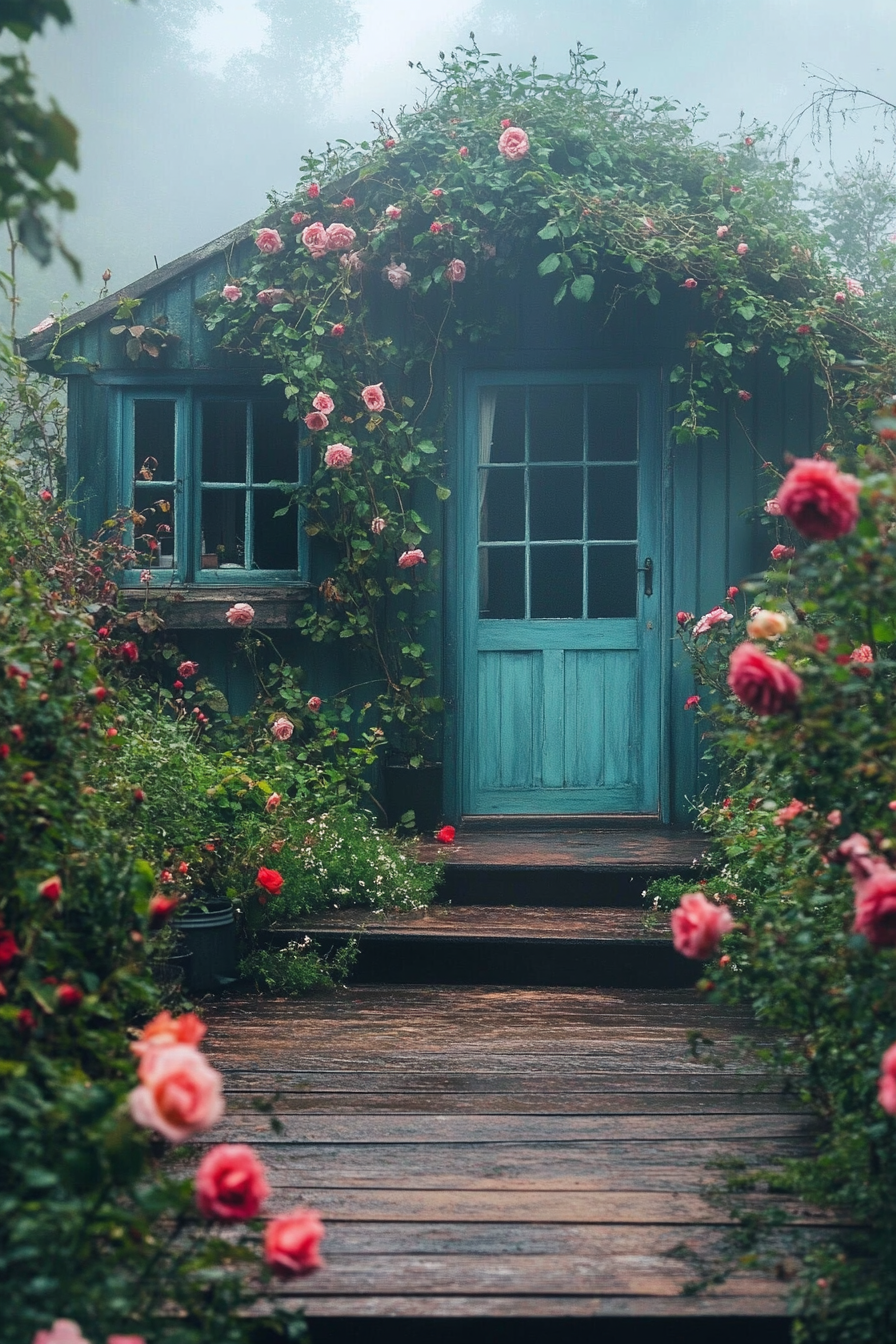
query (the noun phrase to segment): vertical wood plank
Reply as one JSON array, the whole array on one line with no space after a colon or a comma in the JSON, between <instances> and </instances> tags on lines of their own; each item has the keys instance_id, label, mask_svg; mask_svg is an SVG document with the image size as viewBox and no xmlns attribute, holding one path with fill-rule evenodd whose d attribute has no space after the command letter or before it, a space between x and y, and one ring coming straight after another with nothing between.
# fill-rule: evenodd
<instances>
[{"instance_id":1,"label":"vertical wood plank","mask_svg":"<svg viewBox=\"0 0 896 1344\"><path fill-rule=\"evenodd\" d=\"M543 751L542 782L545 788L562 788L566 782L564 765L565 747L564 721L567 708L567 688L570 679L575 681L575 666L576 654L559 649L546 649L542 656L542 729Z\"/></svg>"},{"instance_id":2,"label":"vertical wood plank","mask_svg":"<svg viewBox=\"0 0 896 1344\"><path fill-rule=\"evenodd\" d=\"M641 703L639 657L635 651L619 651L603 656L603 674L605 709L605 728L603 758L603 783L610 787L631 783L638 777L641 753L637 745L645 731L650 731L651 725L642 722L639 707Z\"/></svg>"}]
</instances>

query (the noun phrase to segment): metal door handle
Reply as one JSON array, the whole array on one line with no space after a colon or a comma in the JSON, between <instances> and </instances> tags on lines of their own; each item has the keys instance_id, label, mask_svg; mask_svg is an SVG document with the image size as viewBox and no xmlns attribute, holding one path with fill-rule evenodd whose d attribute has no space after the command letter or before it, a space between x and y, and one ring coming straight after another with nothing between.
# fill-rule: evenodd
<instances>
[{"instance_id":1,"label":"metal door handle","mask_svg":"<svg viewBox=\"0 0 896 1344\"><path fill-rule=\"evenodd\" d=\"M653 593L653 572L654 564L652 558L647 557L643 566L637 568L637 573L644 573L644 596L651 597Z\"/></svg>"}]
</instances>

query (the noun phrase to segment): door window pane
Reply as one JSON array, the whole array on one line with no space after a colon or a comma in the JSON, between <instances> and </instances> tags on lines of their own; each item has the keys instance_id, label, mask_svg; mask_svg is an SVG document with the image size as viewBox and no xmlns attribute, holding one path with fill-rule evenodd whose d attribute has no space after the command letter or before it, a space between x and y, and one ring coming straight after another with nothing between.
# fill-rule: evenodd
<instances>
[{"instance_id":1,"label":"door window pane","mask_svg":"<svg viewBox=\"0 0 896 1344\"><path fill-rule=\"evenodd\" d=\"M280 402L257 401L253 405L253 480L260 483L277 480L292 483L298 481L298 435L296 422L285 420Z\"/></svg>"},{"instance_id":2,"label":"door window pane","mask_svg":"<svg viewBox=\"0 0 896 1344\"><path fill-rule=\"evenodd\" d=\"M290 505L286 514L280 518L273 515L288 504L288 497L280 490L255 490L253 494L254 524L254 566L261 569L294 570L298 569L298 526L296 505Z\"/></svg>"},{"instance_id":3,"label":"door window pane","mask_svg":"<svg viewBox=\"0 0 896 1344\"><path fill-rule=\"evenodd\" d=\"M529 460L533 462L542 461L581 461L583 457L584 409L583 387L579 386L554 385L547 387L529 387L529 413L530 427Z\"/></svg>"},{"instance_id":4,"label":"door window pane","mask_svg":"<svg viewBox=\"0 0 896 1344\"><path fill-rule=\"evenodd\" d=\"M637 536L637 467L596 467L589 469L588 534L590 540L635 540Z\"/></svg>"},{"instance_id":5,"label":"door window pane","mask_svg":"<svg viewBox=\"0 0 896 1344\"><path fill-rule=\"evenodd\" d=\"M480 473L481 502L480 515L480 541L498 541L521 540L525 539L525 522L524 475L522 469L503 468Z\"/></svg>"},{"instance_id":6,"label":"door window pane","mask_svg":"<svg viewBox=\"0 0 896 1344\"><path fill-rule=\"evenodd\" d=\"M634 385L598 384L588 388L588 458L592 461L635 461L638 455L638 391Z\"/></svg>"},{"instance_id":7,"label":"door window pane","mask_svg":"<svg viewBox=\"0 0 896 1344\"><path fill-rule=\"evenodd\" d=\"M532 618L583 618L583 589L582 548L578 546L537 546L530 550L530 613Z\"/></svg>"},{"instance_id":8,"label":"door window pane","mask_svg":"<svg viewBox=\"0 0 896 1344\"><path fill-rule=\"evenodd\" d=\"M174 401L139 398L133 401L134 419L134 480L152 480L173 482L175 478L175 417L176 405Z\"/></svg>"},{"instance_id":9,"label":"door window pane","mask_svg":"<svg viewBox=\"0 0 896 1344\"><path fill-rule=\"evenodd\" d=\"M634 617L637 613L636 546L596 546L588 548L588 618L593 619L604 617Z\"/></svg>"},{"instance_id":10,"label":"door window pane","mask_svg":"<svg viewBox=\"0 0 896 1344\"><path fill-rule=\"evenodd\" d=\"M245 512L246 492L242 490L204 490L202 494L201 527L201 540L204 568L245 567ZM212 561L213 557L217 557L217 566Z\"/></svg>"},{"instance_id":11,"label":"door window pane","mask_svg":"<svg viewBox=\"0 0 896 1344\"><path fill-rule=\"evenodd\" d=\"M203 481L243 483L246 479L247 408L246 401L207 400L202 404L202 461L201 472Z\"/></svg>"},{"instance_id":12,"label":"door window pane","mask_svg":"<svg viewBox=\"0 0 896 1344\"><path fill-rule=\"evenodd\" d=\"M525 552L523 547L507 547L487 548L481 547L479 553L480 617L484 619L523 619L525 615Z\"/></svg>"},{"instance_id":13,"label":"door window pane","mask_svg":"<svg viewBox=\"0 0 896 1344\"><path fill-rule=\"evenodd\" d=\"M525 410L526 396L525 387L513 388L482 389L480 404L481 416L486 422L481 428L483 434L487 435L487 418L493 403L494 415L490 452L486 459L495 462L523 462L525 450Z\"/></svg>"},{"instance_id":14,"label":"door window pane","mask_svg":"<svg viewBox=\"0 0 896 1344\"><path fill-rule=\"evenodd\" d=\"M148 485L136 484L134 492L134 511L133 524L134 548L138 555L137 566L169 568L173 566L175 530L174 490L161 488L154 484Z\"/></svg>"},{"instance_id":15,"label":"door window pane","mask_svg":"<svg viewBox=\"0 0 896 1344\"><path fill-rule=\"evenodd\" d=\"M550 467L531 467L530 472L530 536L531 540L582 539L584 477L582 468Z\"/></svg>"}]
</instances>

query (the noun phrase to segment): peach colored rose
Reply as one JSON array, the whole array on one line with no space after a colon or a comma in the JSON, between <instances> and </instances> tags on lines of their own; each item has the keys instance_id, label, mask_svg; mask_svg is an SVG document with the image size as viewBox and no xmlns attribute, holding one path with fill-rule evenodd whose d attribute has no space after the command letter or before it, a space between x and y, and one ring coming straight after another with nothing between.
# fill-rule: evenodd
<instances>
[{"instance_id":1,"label":"peach colored rose","mask_svg":"<svg viewBox=\"0 0 896 1344\"><path fill-rule=\"evenodd\" d=\"M316 1210L297 1208L288 1214L270 1221L266 1227L264 1241L264 1254L267 1264L280 1276L304 1276L322 1267L324 1263L319 1251L319 1245L325 1234L324 1227Z\"/></svg>"},{"instance_id":2,"label":"peach colored rose","mask_svg":"<svg viewBox=\"0 0 896 1344\"><path fill-rule=\"evenodd\" d=\"M444 274L449 281L453 283L458 283L464 281L466 274L466 266L463 260L455 258L449 261L446 266Z\"/></svg>"},{"instance_id":3,"label":"peach colored rose","mask_svg":"<svg viewBox=\"0 0 896 1344\"><path fill-rule=\"evenodd\" d=\"M882 1108L890 1115L896 1115L896 1043L887 1049L881 1059L878 1089L878 1101ZM60 1341L59 1344L68 1344L68 1341ZM58 1344L55 1340L51 1344ZM37 1344L37 1336L34 1343Z\"/></svg>"},{"instance_id":4,"label":"peach colored rose","mask_svg":"<svg viewBox=\"0 0 896 1344\"><path fill-rule=\"evenodd\" d=\"M230 283L224 286L221 292L222 297L227 301L232 303L238 301L242 296L242 290L238 285Z\"/></svg>"},{"instance_id":5,"label":"peach colored rose","mask_svg":"<svg viewBox=\"0 0 896 1344\"><path fill-rule=\"evenodd\" d=\"M195 1179L195 1192L198 1208L205 1217L227 1220L255 1219L270 1191L263 1165L252 1149L244 1144L218 1144L207 1153L198 1167Z\"/></svg>"},{"instance_id":6,"label":"peach colored rose","mask_svg":"<svg viewBox=\"0 0 896 1344\"><path fill-rule=\"evenodd\" d=\"M199 1046L207 1031L206 1025L194 1012L189 1012L174 1018L168 1010L163 1010L152 1019L142 1030L139 1039L130 1044L131 1051L138 1056L144 1055L151 1049L168 1048L177 1045Z\"/></svg>"},{"instance_id":7,"label":"peach colored rose","mask_svg":"<svg viewBox=\"0 0 896 1344\"><path fill-rule=\"evenodd\" d=\"M789 620L784 613L762 609L758 609L747 623L746 630L751 639L771 640L785 633L789 626Z\"/></svg>"},{"instance_id":8,"label":"peach colored rose","mask_svg":"<svg viewBox=\"0 0 896 1344\"><path fill-rule=\"evenodd\" d=\"M309 431L315 432L327 429L329 425L329 421L327 415L319 411L315 410L308 413L304 418L304 422Z\"/></svg>"},{"instance_id":9,"label":"peach colored rose","mask_svg":"<svg viewBox=\"0 0 896 1344\"><path fill-rule=\"evenodd\" d=\"M778 810L773 820L775 825L782 827L806 810L806 804L795 798L789 803Z\"/></svg>"},{"instance_id":10,"label":"peach colored rose","mask_svg":"<svg viewBox=\"0 0 896 1344\"><path fill-rule=\"evenodd\" d=\"M498 150L505 158L512 162L517 162L526 156L529 151L529 140L526 132L517 127L509 126L502 133L498 142Z\"/></svg>"},{"instance_id":11,"label":"peach colored rose","mask_svg":"<svg viewBox=\"0 0 896 1344\"><path fill-rule=\"evenodd\" d=\"M319 258L325 256L329 249L329 244L326 227L319 221L309 225L302 231L301 238L302 243L308 250L313 258Z\"/></svg>"},{"instance_id":12,"label":"peach colored rose","mask_svg":"<svg viewBox=\"0 0 896 1344\"><path fill-rule=\"evenodd\" d=\"M265 254L275 254L282 250L284 245L280 236L277 230L269 228L262 228L257 234L255 242L259 251Z\"/></svg>"},{"instance_id":13,"label":"peach colored rose","mask_svg":"<svg viewBox=\"0 0 896 1344\"><path fill-rule=\"evenodd\" d=\"M391 264L383 268L382 272L383 278L387 280L395 289L400 290L410 283L412 276L404 262L397 264Z\"/></svg>"},{"instance_id":14,"label":"peach colored rose","mask_svg":"<svg viewBox=\"0 0 896 1344\"><path fill-rule=\"evenodd\" d=\"M324 455L325 465L329 468L339 470L350 468L353 458L353 450L345 444L333 444L328 447Z\"/></svg>"},{"instance_id":15,"label":"peach colored rose","mask_svg":"<svg viewBox=\"0 0 896 1344\"><path fill-rule=\"evenodd\" d=\"M386 404L382 389L382 383L378 384L366 386L362 391L360 395L368 411L372 412L378 412L383 410Z\"/></svg>"},{"instance_id":16,"label":"peach colored rose","mask_svg":"<svg viewBox=\"0 0 896 1344\"><path fill-rule=\"evenodd\" d=\"M285 741L290 739L294 732L294 723L284 716L281 716L276 719L272 725L271 731L275 739L279 741Z\"/></svg>"},{"instance_id":17,"label":"peach colored rose","mask_svg":"<svg viewBox=\"0 0 896 1344\"><path fill-rule=\"evenodd\" d=\"M674 947L680 953L689 958L704 960L715 953L722 936L730 931L734 925L733 917L726 908L709 901L703 894L694 892L683 895L678 908L671 914L671 925Z\"/></svg>"},{"instance_id":18,"label":"peach colored rose","mask_svg":"<svg viewBox=\"0 0 896 1344\"><path fill-rule=\"evenodd\" d=\"M327 247L329 251L344 251L350 248L356 236L355 230L340 222L334 222L326 229Z\"/></svg>"},{"instance_id":19,"label":"peach colored rose","mask_svg":"<svg viewBox=\"0 0 896 1344\"><path fill-rule=\"evenodd\" d=\"M221 1076L192 1045L171 1045L165 1049L149 1049L141 1060L138 1072L141 1084L130 1093L129 1102L131 1116L137 1124L154 1130L173 1142L180 1142L213 1126L225 1114Z\"/></svg>"},{"instance_id":20,"label":"peach colored rose","mask_svg":"<svg viewBox=\"0 0 896 1344\"><path fill-rule=\"evenodd\" d=\"M400 568L410 568L426 562L423 551L419 549L412 549L403 553L399 558L397 562Z\"/></svg>"},{"instance_id":21,"label":"peach colored rose","mask_svg":"<svg viewBox=\"0 0 896 1344\"><path fill-rule=\"evenodd\" d=\"M241 602L233 605L226 613L226 620L231 626L238 627L245 627L251 624L255 616L255 610L249 603Z\"/></svg>"},{"instance_id":22,"label":"peach colored rose","mask_svg":"<svg viewBox=\"0 0 896 1344\"><path fill-rule=\"evenodd\" d=\"M760 716L776 715L794 707L802 691L803 684L801 679L786 662L771 657L756 645L746 641L737 646L730 656L727 683L734 694L745 706Z\"/></svg>"},{"instance_id":23,"label":"peach colored rose","mask_svg":"<svg viewBox=\"0 0 896 1344\"><path fill-rule=\"evenodd\" d=\"M274 791L268 797L265 804L265 812L270 813L276 810L280 805L282 801L282 796Z\"/></svg>"},{"instance_id":24,"label":"peach colored rose","mask_svg":"<svg viewBox=\"0 0 896 1344\"><path fill-rule=\"evenodd\" d=\"M861 482L853 475L840 472L835 463L813 458L801 458L796 461L778 491L777 500L781 511L799 532L813 540L833 540L850 532L855 528L859 515L858 498L861 488Z\"/></svg>"},{"instance_id":25,"label":"peach colored rose","mask_svg":"<svg viewBox=\"0 0 896 1344\"><path fill-rule=\"evenodd\" d=\"M326 392L320 391L314 398L312 402L313 409L328 415L333 412L335 408L335 404L332 398Z\"/></svg>"}]
</instances>

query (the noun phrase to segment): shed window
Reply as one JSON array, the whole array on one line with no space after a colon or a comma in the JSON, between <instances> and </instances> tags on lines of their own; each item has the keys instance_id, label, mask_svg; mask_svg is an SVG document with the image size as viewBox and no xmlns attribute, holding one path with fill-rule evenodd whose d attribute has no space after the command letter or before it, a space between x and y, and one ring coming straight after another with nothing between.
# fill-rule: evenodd
<instances>
[{"instance_id":1,"label":"shed window","mask_svg":"<svg viewBox=\"0 0 896 1344\"><path fill-rule=\"evenodd\" d=\"M125 500L132 511L134 547L140 572L148 568L158 580L214 583L295 581L303 571L302 538L299 515L287 492L300 482L300 450L297 426L283 418L282 403L258 396L194 392L167 395L138 391L124 393L122 411Z\"/></svg>"}]
</instances>

